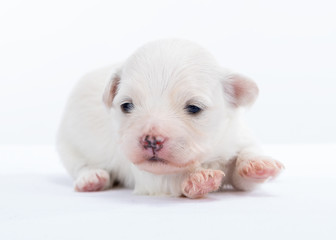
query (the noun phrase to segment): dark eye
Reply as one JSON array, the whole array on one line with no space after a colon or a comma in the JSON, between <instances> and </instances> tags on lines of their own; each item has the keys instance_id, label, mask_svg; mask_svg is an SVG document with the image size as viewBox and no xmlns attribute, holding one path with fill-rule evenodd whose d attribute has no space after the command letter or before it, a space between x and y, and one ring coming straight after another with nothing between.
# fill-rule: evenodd
<instances>
[{"instance_id":1,"label":"dark eye","mask_svg":"<svg viewBox=\"0 0 336 240\"><path fill-rule=\"evenodd\" d=\"M192 115L196 114L202 111L202 109L194 105L187 105L185 108L188 113Z\"/></svg>"},{"instance_id":2,"label":"dark eye","mask_svg":"<svg viewBox=\"0 0 336 240\"><path fill-rule=\"evenodd\" d=\"M130 113L131 111L134 107L133 103L124 103L120 105L122 112L126 113Z\"/></svg>"}]
</instances>

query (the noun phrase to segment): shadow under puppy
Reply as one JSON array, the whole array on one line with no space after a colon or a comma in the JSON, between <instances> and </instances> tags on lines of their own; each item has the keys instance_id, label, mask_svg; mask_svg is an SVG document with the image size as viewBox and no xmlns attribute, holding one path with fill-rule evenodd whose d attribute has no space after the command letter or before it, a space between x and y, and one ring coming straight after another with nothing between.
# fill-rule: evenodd
<instances>
[{"instance_id":1,"label":"shadow under puppy","mask_svg":"<svg viewBox=\"0 0 336 240\"><path fill-rule=\"evenodd\" d=\"M136 194L186 196L190 198L198 198L217 190L224 184L230 184L235 188L241 190L251 190L268 179L276 176L283 167L281 163L263 154L242 122L242 111L254 102L258 94L256 83L245 77L231 72L219 66L211 55L197 44L183 40L161 40L145 44L123 63L102 69L88 74L76 86L67 104L65 112L59 131L57 145L62 162L75 181L75 190L80 191L98 191L110 188L116 180L127 187L134 188Z\"/></svg>"}]
</instances>

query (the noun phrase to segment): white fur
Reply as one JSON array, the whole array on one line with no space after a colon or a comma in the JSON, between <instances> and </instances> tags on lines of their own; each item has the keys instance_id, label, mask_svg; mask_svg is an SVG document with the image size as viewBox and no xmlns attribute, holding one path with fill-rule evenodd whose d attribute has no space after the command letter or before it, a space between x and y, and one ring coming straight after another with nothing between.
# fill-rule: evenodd
<instances>
[{"instance_id":1,"label":"white fur","mask_svg":"<svg viewBox=\"0 0 336 240\"><path fill-rule=\"evenodd\" d=\"M135 52L126 62L95 71L85 76L75 88L68 102L60 128L57 142L59 153L66 169L80 186L85 181L83 176L88 172L104 170L110 174L107 188L116 180L127 187L134 188L135 192L141 194L178 196L182 195L181 184L189 173L201 168L220 169L226 173L224 183L231 184L239 189L248 190L256 186L257 182L245 180L235 172L235 161L241 152L246 156L258 156L261 152L242 121L242 113L245 106L252 104L257 94L246 91L246 97L233 94L232 76L237 76L219 66L210 54L196 44L182 40L160 40L146 45ZM166 149L174 164L191 164L177 172L165 174L165 165L160 171L164 173L156 174L141 170L134 162L144 150L139 147L139 137L152 131L169 139ZM184 108L188 101L205 108L198 116L190 116ZM131 99L135 107L131 113L125 114L120 109L120 105ZM112 96L110 91L112 86L117 87L116 96ZM121 81L116 83L115 76ZM104 94L105 105L102 99ZM151 170L156 168L150 166ZM244 84L240 88L244 88Z\"/></svg>"}]
</instances>

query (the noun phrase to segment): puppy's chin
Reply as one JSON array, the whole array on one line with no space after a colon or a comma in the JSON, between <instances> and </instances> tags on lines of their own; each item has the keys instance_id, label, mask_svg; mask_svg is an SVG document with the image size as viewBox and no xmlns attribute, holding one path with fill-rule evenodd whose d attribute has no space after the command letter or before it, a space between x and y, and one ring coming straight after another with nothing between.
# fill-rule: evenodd
<instances>
[{"instance_id":1,"label":"puppy's chin","mask_svg":"<svg viewBox=\"0 0 336 240\"><path fill-rule=\"evenodd\" d=\"M134 163L139 169L155 174L159 175L174 174L182 172L187 170L187 168L193 165L195 161L190 161L184 164L178 164L167 161L167 160L154 157L152 157L145 160L134 162Z\"/></svg>"}]
</instances>

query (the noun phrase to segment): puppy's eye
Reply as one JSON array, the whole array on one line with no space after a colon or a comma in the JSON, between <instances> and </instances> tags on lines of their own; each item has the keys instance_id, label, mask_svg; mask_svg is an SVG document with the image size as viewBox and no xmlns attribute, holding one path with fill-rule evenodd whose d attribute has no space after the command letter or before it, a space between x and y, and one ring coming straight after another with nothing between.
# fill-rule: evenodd
<instances>
[{"instance_id":1,"label":"puppy's eye","mask_svg":"<svg viewBox=\"0 0 336 240\"><path fill-rule=\"evenodd\" d=\"M187 105L185 108L188 113L192 115L194 115L202 111L202 110L201 108L194 105Z\"/></svg>"},{"instance_id":2,"label":"puppy's eye","mask_svg":"<svg viewBox=\"0 0 336 240\"><path fill-rule=\"evenodd\" d=\"M120 104L122 105L120 106L123 113L130 113L131 111L134 107L133 103L122 103L124 104Z\"/></svg>"}]
</instances>

